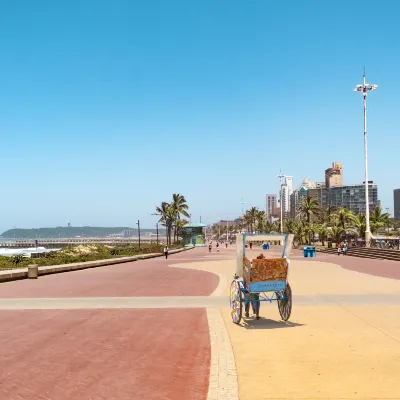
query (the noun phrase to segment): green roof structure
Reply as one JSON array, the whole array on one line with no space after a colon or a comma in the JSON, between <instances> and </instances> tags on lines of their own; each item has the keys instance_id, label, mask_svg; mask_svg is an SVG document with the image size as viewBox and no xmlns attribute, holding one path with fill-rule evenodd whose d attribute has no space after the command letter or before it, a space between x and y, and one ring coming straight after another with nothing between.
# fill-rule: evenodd
<instances>
[{"instance_id":1,"label":"green roof structure","mask_svg":"<svg viewBox=\"0 0 400 400\"><path fill-rule=\"evenodd\" d=\"M200 228L206 227L206 225L201 223L190 223L186 224L183 228L198 228L202 227Z\"/></svg>"}]
</instances>

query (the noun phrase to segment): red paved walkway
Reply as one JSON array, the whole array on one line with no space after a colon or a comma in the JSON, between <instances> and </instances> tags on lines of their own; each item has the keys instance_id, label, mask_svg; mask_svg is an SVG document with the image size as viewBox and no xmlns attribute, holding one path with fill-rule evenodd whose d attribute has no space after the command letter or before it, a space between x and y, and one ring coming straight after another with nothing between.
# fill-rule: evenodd
<instances>
[{"instance_id":1,"label":"red paved walkway","mask_svg":"<svg viewBox=\"0 0 400 400\"><path fill-rule=\"evenodd\" d=\"M104 309L90 310L79 309L75 310L38 310L0 311L0 400L159 400L205 400L207 395L210 361L209 329L205 309ZM220 279L212 273L168 267L168 264L205 260L206 249L197 249L174 255L167 260L161 258L41 277L36 280L23 280L0 284L0 298L26 297L154 296L209 295L214 291Z\"/></svg>"},{"instance_id":2,"label":"red paved walkway","mask_svg":"<svg viewBox=\"0 0 400 400\"><path fill-rule=\"evenodd\" d=\"M188 258L194 261L209 261L203 257L209 254L204 247L170 256L168 260L164 258L159 258L90 269L73 272L43 276L36 280L26 280L9 282L0 284L0 298L57 297L116 297L131 296L135 297L142 296L194 296L209 295L217 288L219 281L218 276L207 272L168 267L168 264L173 264L181 262L189 262Z\"/></svg>"},{"instance_id":3,"label":"red paved walkway","mask_svg":"<svg viewBox=\"0 0 400 400\"><path fill-rule=\"evenodd\" d=\"M185 309L169 310L69 310L47 311L0 311L0 400L15 400L128 400L132 399L199 400L206 399L208 384L210 353L208 326L205 310Z\"/></svg>"}]
</instances>

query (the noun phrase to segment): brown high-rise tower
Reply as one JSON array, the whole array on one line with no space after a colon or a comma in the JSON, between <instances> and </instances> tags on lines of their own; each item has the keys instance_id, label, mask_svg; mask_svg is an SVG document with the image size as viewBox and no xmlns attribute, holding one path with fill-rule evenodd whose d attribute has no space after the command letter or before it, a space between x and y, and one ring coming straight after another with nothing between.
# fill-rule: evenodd
<instances>
[{"instance_id":1,"label":"brown high-rise tower","mask_svg":"<svg viewBox=\"0 0 400 400\"><path fill-rule=\"evenodd\" d=\"M335 186L339 186L343 184L343 178L342 163L340 162L335 162L337 161L333 162L332 167L325 170L325 180L326 188L327 188Z\"/></svg>"}]
</instances>

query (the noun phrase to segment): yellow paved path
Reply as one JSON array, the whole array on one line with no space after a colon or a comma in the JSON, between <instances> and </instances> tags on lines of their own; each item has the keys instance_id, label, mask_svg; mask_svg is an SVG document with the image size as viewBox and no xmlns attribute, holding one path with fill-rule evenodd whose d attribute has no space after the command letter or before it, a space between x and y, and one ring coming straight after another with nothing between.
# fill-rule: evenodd
<instances>
[{"instance_id":1,"label":"yellow paved path","mask_svg":"<svg viewBox=\"0 0 400 400\"><path fill-rule=\"evenodd\" d=\"M227 301L227 307L221 310L234 351L239 383L240 400L284 399L400 399L400 281L366 275L344 269L334 264L297 260L292 260L289 280L294 296L292 316L289 323L281 323L276 304L262 304L260 321L248 317L239 326L232 323ZM212 260L208 263L179 265L180 267L204 269L218 273L223 278L215 294L219 295L228 293L227 286L235 272L234 252L225 252L227 260Z\"/></svg>"}]
</instances>

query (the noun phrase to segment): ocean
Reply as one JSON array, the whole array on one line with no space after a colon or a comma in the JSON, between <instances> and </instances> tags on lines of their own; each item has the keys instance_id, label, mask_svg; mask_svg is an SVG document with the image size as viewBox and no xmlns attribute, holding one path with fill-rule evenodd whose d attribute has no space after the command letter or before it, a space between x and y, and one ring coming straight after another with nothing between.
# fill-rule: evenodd
<instances>
[{"instance_id":1,"label":"ocean","mask_svg":"<svg viewBox=\"0 0 400 400\"><path fill-rule=\"evenodd\" d=\"M22 254L30 258L33 253L40 253L54 251L61 250L59 249L48 249L44 247L38 247L22 248L18 249L2 248L0 246L0 256L13 256L18 254Z\"/></svg>"}]
</instances>

